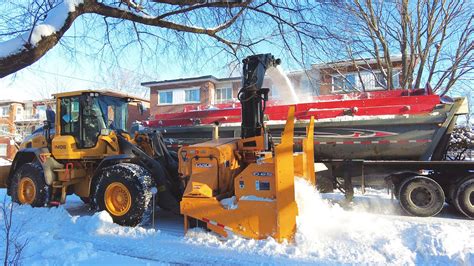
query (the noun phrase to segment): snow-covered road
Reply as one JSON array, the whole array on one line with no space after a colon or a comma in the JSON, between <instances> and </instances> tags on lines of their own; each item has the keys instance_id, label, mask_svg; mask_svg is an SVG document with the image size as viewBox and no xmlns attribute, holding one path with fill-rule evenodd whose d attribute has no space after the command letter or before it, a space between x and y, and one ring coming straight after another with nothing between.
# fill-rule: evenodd
<instances>
[{"instance_id":1,"label":"snow-covered road","mask_svg":"<svg viewBox=\"0 0 474 266\"><path fill-rule=\"evenodd\" d=\"M132 228L119 226L113 223L109 215L104 212L94 214L76 197L69 197L66 206L57 208L33 208L26 206L17 206L14 215L15 224L23 227L21 239L30 239L23 258L24 265L101 264L129 265L134 264L293 264L356 264L360 263L409 265L413 264L474 265L474 221L462 219L447 207L438 217L428 218L409 217L402 214L396 201L392 201L385 191L370 190L364 195L356 195L355 202L343 208L337 203L341 201L343 196L337 193L320 195L301 180L296 183L299 210L298 229L294 244L280 244L270 239L260 241L243 239L235 236L224 240L210 233L199 230L192 230L184 237L182 227L182 218L165 212L157 212L155 228L147 227ZM0 200L5 193L3 188L0 192ZM3 243L0 252L5 248Z\"/></svg>"}]
</instances>

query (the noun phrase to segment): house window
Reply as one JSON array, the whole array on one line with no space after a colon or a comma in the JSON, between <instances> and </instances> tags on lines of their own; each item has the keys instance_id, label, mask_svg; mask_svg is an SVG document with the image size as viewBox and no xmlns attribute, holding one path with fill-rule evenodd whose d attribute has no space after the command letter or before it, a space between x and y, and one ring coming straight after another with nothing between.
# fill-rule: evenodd
<instances>
[{"instance_id":1,"label":"house window","mask_svg":"<svg viewBox=\"0 0 474 266\"><path fill-rule=\"evenodd\" d=\"M381 72L377 72L379 73L374 73L375 81L375 87L378 88L383 88L385 89L387 85L386 80L384 76Z\"/></svg>"},{"instance_id":2,"label":"house window","mask_svg":"<svg viewBox=\"0 0 474 266\"><path fill-rule=\"evenodd\" d=\"M0 136L8 135L9 133L9 126L7 125L0 125Z\"/></svg>"},{"instance_id":3,"label":"house window","mask_svg":"<svg viewBox=\"0 0 474 266\"><path fill-rule=\"evenodd\" d=\"M233 97L232 92L232 88L228 87L229 88L220 88L216 89L216 102L219 103L231 101Z\"/></svg>"},{"instance_id":4,"label":"house window","mask_svg":"<svg viewBox=\"0 0 474 266\"><path fill-rule=\"evenodd\" d=\"M159 104L172 104L173 102L173 92L171 91L160 91L159 94Z\"/></svg>"},{"instance_id":5,"label":"house window","mask_svg":"<svg viewBox=\"0 0 474 266\"><path fill-rule=\"evenodd\" d=\"M46 107L45 105L41 105L36 107L36 111L35 118L41 120L46 120Z\"/></svg>"},{"instance_id":6,"label":"house window","mask_svg":"<svg viewBox=\"0 0 474 266\"><path fill-rule=\"evenodd\" d=\"M199 103L200 101L200 89L187 89L189 90L185 90L185 102L188 103Z\"/></svg>"},{"instance_id":7,"label":"house window","mask_svg":"<svg viewBox=\"0 0 474 266\"><path fill-rule=\"evenodd\" d=\"M3 157L7 156L7 144L0 144L0 156L4 156Z\"/></svg>"},{"instance_id":8,"label":"house window","mask_svg":"<svg viewBox=\"0 0 474 266\"><path fill-rule=\"evenodd\" d=\"M341 75L333 76L332 79L332 88L333 92L337 92L352 91L356 90L356 75L354 74L346 74L345 76Z\"/></svg>"},{"instance_id":9,"label":"house window","mask_svg":"<svg viewBox=\"0 0 474 266\"><path fill-rule=\"evenodd\" d=\"M9 106L2 106L4 107L0 107L0 116L3 117L8 117L9 115Z\"/></svg>"},{"instance_id":10,"label":"house window","mask_svg":"<svg viewBox=\"0 0 474 266\"><path fill-rule=\"evenodd\" d=\"M375 88L378 89L386 89L387 87L387 82L382 73L381 72L378 72L374 73L375 84ZM398 88L400 87L399 80L400 71L394 71L392 75L393 86L392 90L394 88Z\"/></svg>"},{"instance_id":11,"label":"house window","mask_svg":"<svg viewBox=\"0 0 474 266\"><path fill-rule=\"evenodd\" d=\"M23 108L21 107L17 107L16 110L16 119L19 120L19 119L21 120L23 116Z\"/></svg>"}]
</instances>

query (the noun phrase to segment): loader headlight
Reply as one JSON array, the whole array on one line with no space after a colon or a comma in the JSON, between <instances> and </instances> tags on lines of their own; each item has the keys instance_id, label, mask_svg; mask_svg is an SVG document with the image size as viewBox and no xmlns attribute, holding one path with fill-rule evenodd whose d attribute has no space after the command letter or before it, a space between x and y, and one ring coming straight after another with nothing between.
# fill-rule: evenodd
<instances>
[{"instance_id":1,"label":"loader headlight","mask_svg":"<svg viewBox=\"0 0 474 266\"><path fill-rule=\"evenodd\" d=\"M102 130L101 128L100 135L105 136L109 136L112 130L111 129L103 128Z\"/></svg>"}]
</instances>

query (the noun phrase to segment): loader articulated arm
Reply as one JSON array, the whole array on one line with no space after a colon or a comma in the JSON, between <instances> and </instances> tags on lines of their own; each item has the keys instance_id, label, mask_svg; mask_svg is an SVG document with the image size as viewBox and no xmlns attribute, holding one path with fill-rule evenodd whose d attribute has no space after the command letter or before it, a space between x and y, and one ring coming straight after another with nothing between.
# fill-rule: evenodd
<instances>
[{"instance_id":1,"label":"loader articulated arm","mask_svg":"<svg viewBox=\"0 0 474 266\"><path fill-rule=\"evenodd\" d=\"M242 116L241 133L241 138L245 139L262 135L263 127L263 120L265 103L268 99L268 94L269 90L262 88L263 83L266 70L271 67L275 67L281 63L280 59L275 59L273 55L269 54L259 54L250 56L243 60L243 72L242 87L239 92L238 98L241 103Z\"/></svg>"}]
</instances>

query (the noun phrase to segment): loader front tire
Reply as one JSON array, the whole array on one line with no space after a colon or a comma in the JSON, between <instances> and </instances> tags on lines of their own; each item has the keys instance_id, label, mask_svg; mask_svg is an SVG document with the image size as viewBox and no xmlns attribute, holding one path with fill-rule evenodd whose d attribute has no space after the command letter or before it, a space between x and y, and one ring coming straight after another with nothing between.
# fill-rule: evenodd
<instances>
[{"instance_id":1,"label":"loader front tire","mask_svg":"<svg viewBox=\"0 0 474 266\"><path fill-rule=\"evenodd\" d=\"M128 226L135 226L143 222L149 212L151 204L151 195L150 188L153 186L152 179L148 171L139 165L128 163L121 163L103 169L101 177L100 176L95 195L95 201L99 210L106 210L117 224Z\"/></svg>"},{"instance_id":2,"label":"loader front tire","mask_svg":"<svg viewBox=\"0 0 474 266\"><path fill-rule=\"evenodd\" d=\"M50 187L46 184L42 167L37 163L26 163L19 168L14 174L13 178L10 185L10 190L13 201L20 204L26 204L30 205L34 207L43 207L47 205L49 200Z\"/></svg>"},{"instance_id":3,"label":"loader front tire","mask_svg":"<svg viewBox=\"0 0 474 266\"><path fill-rule=\"evenodd\" d=\"M415 216L426 217L433 216L439 213L442 209L444 205L445 199L444 191L438 183L432 179L422 176L417 176L408 178L401 183L399 191L399 199L402 209L408 213Z\"/></svg>"}]
</instances>

